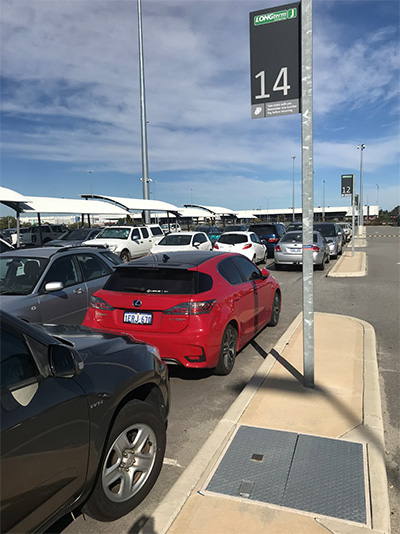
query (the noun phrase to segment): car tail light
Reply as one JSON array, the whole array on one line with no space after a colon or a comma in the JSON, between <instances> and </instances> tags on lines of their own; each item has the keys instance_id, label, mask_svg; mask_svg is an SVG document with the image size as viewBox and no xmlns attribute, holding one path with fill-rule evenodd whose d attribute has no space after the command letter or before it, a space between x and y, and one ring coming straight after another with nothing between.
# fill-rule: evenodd
<instances>
[{"instance_id":1,"label":"car tail light","mask_svg":"<svg viewBox=\"0 0 400 534\"><path fill-rule=\"evenodd\" d=\"M277 237L272 237L268 239L268 242L272 243L274 242L278 242L279 240L279 238Z\"/></svg>"},{"instance_id":2,"label":"car tail light","mask_svg":"<svg viewBox=\"0 0 400 534\"><path fill-rule=\"evenodd\" d=\"M251 248L252 244L248 243L250 244L245 244L247 245L243 246L243 250Z\"/></svg>"},{"instance_id":3,"label":"car tail light","mask_svg":"<svg viewBox=\"0 0 400 534\"><path fill-rule=\"evenodd\" d=\"M281 252L281 248L278 244L275 248L275 251L280 252Z\"/></svg>"},{"instance_id":4,"label":"car tail light","mask_svg":"<svg viewBox=\"0 0 400 534\"><path fill-rule=\"evenodd\" d=\"M318 252L320 251L319 247L315 245L313 247L313 251Z\"/></svg>"},{"instance_id":5,"label":"car tail light","mask_svg":"<svg viewBox=\"0 0 400 534\"><path fill-rule=\"evenodd\" d=\"M95 296L91 296L90 299L90 307L101 310L114 310L115 308L107 303L106 301L100 298Z\"/></svg>"},{"instance_id":6,"label":"car tail light","mask_svg":"<svg viewBox=\"0 0 400 534\"><path fill-rule=\"evenodd\" d=\"M215 243L213 247L215 249L219 250L219 247L217 243Z\"/></svg>"},{"instance_id":7,"label":"car tail light","mask_svg":"<svg viewBox=\"0 0 400 534\"><path fill-rule=\"evenodd\" d=\"M207 301L191 302L187 302L181 303L168 309L163 312L164 314L173 315L197 315L209 313L214 306L217 300L209 300Z\"/></svg>"}]
</instances>

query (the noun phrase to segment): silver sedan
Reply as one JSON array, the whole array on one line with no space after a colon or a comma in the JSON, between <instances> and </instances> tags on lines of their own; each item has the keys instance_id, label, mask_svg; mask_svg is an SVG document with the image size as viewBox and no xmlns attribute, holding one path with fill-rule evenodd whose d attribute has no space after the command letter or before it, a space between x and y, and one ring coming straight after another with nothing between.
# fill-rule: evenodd
<instances>
[{"instance_id":1,"label":"silver sedan","mask_svg":"<svg viewBox=\"0 0 400 534\"><path fill-rule=\"evenodd\" d=\"M282 237L276 246L274 254L276 270L281 270L283 265L293 265L302 264L302 230L298 231L289 231ZM313 231L313 262L316 268L323 271L325 267L325 263L329 263L330 259L329 246L326 240L320 233Z\"/></svg>"}]
</instances>

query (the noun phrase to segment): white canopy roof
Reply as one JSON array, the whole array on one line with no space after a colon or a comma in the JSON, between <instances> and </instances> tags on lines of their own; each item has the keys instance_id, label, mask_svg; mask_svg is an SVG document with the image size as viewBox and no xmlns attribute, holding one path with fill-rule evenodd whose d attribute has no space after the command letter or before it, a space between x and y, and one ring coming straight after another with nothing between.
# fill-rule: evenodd
<instances>
[{"instance_id":1,"label":"white canopy roof","mask_svg":"<svg viewBox=\"0 0 400 534\"><path fill-rule=\"evenodd\" d=\"M236 215L236 212L228 208L215 206L193 205L191 205L185 204L185 207L190 208L198 208L209 212L215 215Z\"/></svg>"},{"instance_id":2,"label":"white canopy roof","mask_svg":"<svg viewBox=\"0 0 400 534\"><path fill-rule=\"evenodd\" d=\"M29 201L29 199L14 191L10 189L0 186L0 201L3 202L8 202L25 203Z\"/></svg>"},{"instance_id":3,"label":"white canopy roof","mask_svg":"<svg viewBox=\"0 0 400 534\"><path fill-rule=\"evenodd\" d=\"M178 212L181 210L176 206L163 201L146 199L138 199L127 197L117 197L107 196L92 194L81 194L82 198L100 199L108 201L118 205L124 208L128 211L141 211L145 210L154 211L159 211Z\"/></svg>"},{"instance_id":4,"label":"white canopy roof","mask_svg":"<svg viewBox=\"0 0 400 534\"><path fill-rule=\"evenodd\" d=\"M26 213L33 212L39 213L76 214L87 214L118 215L121 217L126 217L127 211L117 206L98 201L91 201L80 199L54 198L49 197L27 197L29 203L27 209L22 210Z\"/></svg>"}]
</instances>

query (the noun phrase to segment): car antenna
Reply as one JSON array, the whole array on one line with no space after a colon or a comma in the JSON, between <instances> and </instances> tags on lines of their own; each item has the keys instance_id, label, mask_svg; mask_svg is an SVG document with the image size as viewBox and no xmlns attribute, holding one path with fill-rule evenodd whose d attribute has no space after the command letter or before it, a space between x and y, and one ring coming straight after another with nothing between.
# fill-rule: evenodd
<instances>
[{"instance_id":1,"label":"car antenna","mask_svg":"<svg viewBox=\"0 0 400 534\"><path fill-rule=\"evenodd\" d=\"M165 264L170 258L167 254L163 254L162 259Z\"/></svg>"}]
</instances>

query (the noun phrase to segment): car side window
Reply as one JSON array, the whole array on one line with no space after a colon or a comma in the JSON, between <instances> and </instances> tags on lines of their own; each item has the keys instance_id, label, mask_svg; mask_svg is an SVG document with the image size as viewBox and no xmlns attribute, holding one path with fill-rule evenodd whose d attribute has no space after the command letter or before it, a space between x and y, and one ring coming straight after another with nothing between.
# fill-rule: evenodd
<instances>
[{"instance_id":1,"label":"car side window","mask_svg":"<svg viewBox=\"0 0 400 534\"><path fill-rule=\"evenodd\" d=\"M78 254L77 259L84 275L84 279L87 281L93 280L111 273L112 269L107 266L101 259L94 255L90 254Z\"/></svg>"},{"instance_id":2,"label":"car side window","mask_svg":"<svg viewBox=\"0 0 400 534\"><path fill-rule=\"evenodd\" d=\"M224 279L232 285L235 285L243 283L242 277L238 269L234 263L233 264L232 258L228 258L218 263L218 271Z\"/></svg>"},{"instance_id":3,"label":"car side window","mask_svg":"<svg viewBox=\"0 0 400 534\"><path fill-rule=\"evenodd\" d=\"M250 238L252 242L258 243L260 242L258 236L256 234L252 233L251 235L250 233Z\"/></svg>"},{"instance_id":4,"label":"car side window","mask_svg":"<svg viewBox=\"0 0 400 534\"><path fill-rule=\"evenodd\" d=\"M193 241L194 243L198 242L199 243L204 243L206 240L205 236L204 236L201 234L195 234Z\"/></svg>"},{"instance_id":5,"label":"car side window","mask_svg":"<svg viewBox=\"0 0 400 534\"><path fill-rule=\"evenodd\" d=\"M0 334L1 351L0 356L0 383L2 389L8 387L15 386L25 381L39 376L39 372L31 353L24 339L19 333L6 329L2 328Z\"/></svg>"},{"instance_id":6,"label":"car side window","mask_svg":"<svg viewBox=\"0 0 400 534\"><path fill-rule=\"evenodd\" d=\"M149 233L147 228L141 228L142 233L144 238L148 238L149 237Z\"/></svg>"},{"instance_id":7,"label":"car side window","mask_svg":"<svg viewBox=\"0 0 400 534\"><path fill-rule=\"evenodd\" d=\"M243 256L238 256L233 258L233 260L238 267L243 276L244 281L250 281L262 278L259 269L249 260Z\"/></svg>"},{"instance_id":8,"label":"car side window","mask_svg":"<svg viewBox=\"0 0 400 534\"><path fill-rule=\"evenodd\" d=\"M141 237L140 232L138 228L136 228L132 230L131 239L133 240L140 239Z\"/></svg>"},{"instance_id":9,"label":"car side window","mask_svg":"<svg viewBox=\"0 0 400 534\"><path fill-rule=\"evenodd\" d=\"M63 257L56 260L54 262L50 267L48 272L45 277L44 285L50 282L62 282L65 288L76 284L82 282L82 277L74 261L73 256L69 256Z\"/></svg>"}]
</instances>

